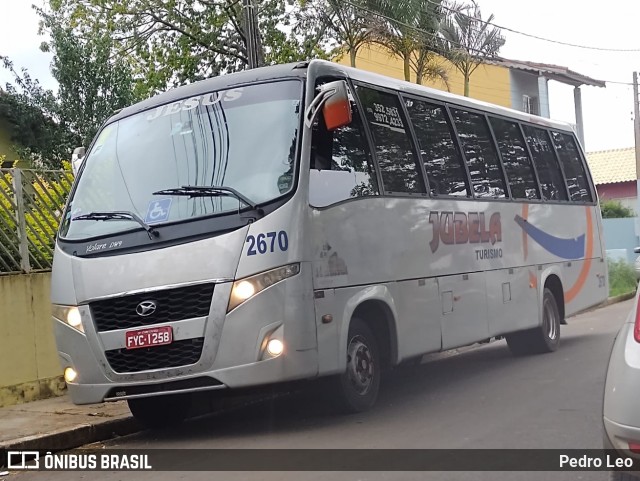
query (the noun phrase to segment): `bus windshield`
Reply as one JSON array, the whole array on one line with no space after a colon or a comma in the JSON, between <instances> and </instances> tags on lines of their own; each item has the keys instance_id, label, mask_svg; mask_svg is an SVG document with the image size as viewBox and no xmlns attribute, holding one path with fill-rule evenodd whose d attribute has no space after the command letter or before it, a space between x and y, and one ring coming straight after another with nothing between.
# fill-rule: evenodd
<instances>
[{"instance_id":1,"label":"bus windshield","mask_svg":"<svg viewBox=\"0 0 640 481\"><path fill-rule=\"evenodd\" d=\"M79 239L112 234L141 226L134 219L121 217L104 222L99 217L86 215L92 213L129 212L148 224L160 224L237 211L248 206L241 198L250 199L253 205L263 204L287 194L292 188L302 92L302 83L296 80L237 87L188 98L148 110L107 125L100 133L87 159L76 189L69 203L61 229L61 236L68 239ZM199 186L201 191L194 196L179 190L184 186ZM216 186L221 190L202 190L208 186Z\"/></svg>"}]
</instances>

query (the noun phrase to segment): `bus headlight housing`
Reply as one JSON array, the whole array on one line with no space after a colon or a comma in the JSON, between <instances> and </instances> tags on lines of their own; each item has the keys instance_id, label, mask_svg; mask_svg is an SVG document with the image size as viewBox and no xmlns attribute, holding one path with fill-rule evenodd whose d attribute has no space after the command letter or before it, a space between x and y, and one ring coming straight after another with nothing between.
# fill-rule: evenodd
<instances>
[{"instance_id":1,"label":"bus headlight housing","mask_svg":"<svg viewBox=\"0 0 640 481\"><path fill-rule=\"evenodd\" d=\"M249 277L235 281L232 288L229 302L227 312L229 312L261 291L283 280L296 275L300 272L300 263L294 263L274 269Z\"/></svg>"},{"instance_id":2,"label":"bus headlight housing","mask_svg":"<svg viewBox=\"0 0 640 481\"><path fill-rule=\"evenodd\" d=\"M53 304L52 307L52 315L57 319L65 323L80 332L84 334L84 330L81 317L81 314L77 306L65 306Z\"/></svg>"}]
</instances>

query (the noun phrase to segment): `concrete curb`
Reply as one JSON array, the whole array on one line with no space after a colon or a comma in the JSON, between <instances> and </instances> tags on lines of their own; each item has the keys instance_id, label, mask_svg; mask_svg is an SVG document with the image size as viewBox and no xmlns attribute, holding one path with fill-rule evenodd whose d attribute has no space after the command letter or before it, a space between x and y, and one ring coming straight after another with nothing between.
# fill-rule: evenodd
<instances>
[{"instance_id":1,"label":"concrete curb","mask_svg":"<svg viewBox=\"0 0 640 481\"><path fill-rule=\"evenodd\" d=\"M92 424L88 423L69 427L50 432L20 438L0 443L0 451L9 450L48 450L55 451L72 449L77 447L134 433L142 429L140 425L134 418L129 416L121 419L109 420ZM0 466L6 465L5 460L0 458Z\"/></svg>"},{"instance_id":2,"label":"concrete curb","mask_svg":"<svg viewBox=\"0 0 640 481\"><path fill-rule=\"evenodd\" d=\"M618 296L610 297L599 306L597 307L602 307L609 306L609 305L621 302L631 299L635 296L636 292L634 292L636 291L628 293L619 295Z\"/></svg>"}]
</instances>

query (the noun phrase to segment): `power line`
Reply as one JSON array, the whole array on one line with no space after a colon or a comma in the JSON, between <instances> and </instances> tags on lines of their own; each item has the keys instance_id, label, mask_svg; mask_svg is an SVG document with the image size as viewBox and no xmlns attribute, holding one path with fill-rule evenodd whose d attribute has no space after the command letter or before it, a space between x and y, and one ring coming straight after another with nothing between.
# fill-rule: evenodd
<instances>
[{"instance_id":1,"label":"power line","mask_svg":"<svg viewBox=\"0 0 640 481\"><path fill-rule=\"evenodd\" d=\"M411 25L407 23L360 5L355 4L348 0L343 0L344 2L352 7L368 13L385 19L396 24L401 25L432 39L443 40L438 35L433 33ZM450 40L445 40L449 43L460 48L471 52L485 55L485 52L475 48L465 46L457 42ZM438 54L447 59L449 54L435 45L431 45L430 48L433 52ZM631 86L633 84L629 82L602 80L606 83ZM497 56L492 59L499 60L504 60ZM640 48L639 50L627 50L631 52L636 51L640 52ZM430 3L435 3L431 0L426 0ZM499 28L504 28L491 24ZM493 58L488 57L488 61ZM450 10L455 11L446 7ZM482 21L485 23L490 23Z\"/></svg>"},{"instance_id":2,"label":"power line","mask_svg":"<svg viewBox=\"0 0 640 481\"><path fill-rule=\"evenodd\" d=\"M571 47L598 51L619 52L640 52L640 49L635 48L633 49L625 49L590 46L583 45L551 39L528 33L516 30L512 28L503 26L474 17L468 15L458 10L437 3L432 0L426 0L427 2L440 7L450 12L458 14L483 24L488 25L513 33L531 38L547 42Z\"/></svg>"},{"instance_id":3,"label":"power line","mask_svg":"<svg viewBox=\"0 0 640 481\"><path fill-rule=\"evenodd\" d=\"M443 40L438 35L419 28L402 21L386 15L380 12L375 11L361 5L357 5L347 0L342 0L347 4L354 8L359 9L368 13L385 19L389 21L408 28L434 39ZM466 47L459 43L451 40L445 40L448 42L462 49L476 53L485 55L485 52L471 47ZM438 46L431 45L430 47L434 52L446 57L447 53L442 50L438 50Z\"/></svg>"}]
</instances>

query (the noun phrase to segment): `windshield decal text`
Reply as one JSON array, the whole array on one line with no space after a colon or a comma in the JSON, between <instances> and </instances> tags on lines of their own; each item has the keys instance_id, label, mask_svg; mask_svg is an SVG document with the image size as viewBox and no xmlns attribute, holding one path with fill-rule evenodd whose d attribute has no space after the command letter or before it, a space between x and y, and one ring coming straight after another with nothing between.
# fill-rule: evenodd
<instances>
[{"instance_id":1,"label":"windshield decal text","mask_svg":"<svg viewBox=\"0 0 640 481\"><path fill-rule=\"evenodd\" d=\"M231 102L240 98L243 92L243 88L238 88L229 90L209 93L181 100L165 105L160 106L150 111L146 116L146 120L151 121L158 119L158 118L176 114L182 111L189 111L201 106L207 106L214 105L220 102Z\"/></svg>"}]
</instances>

